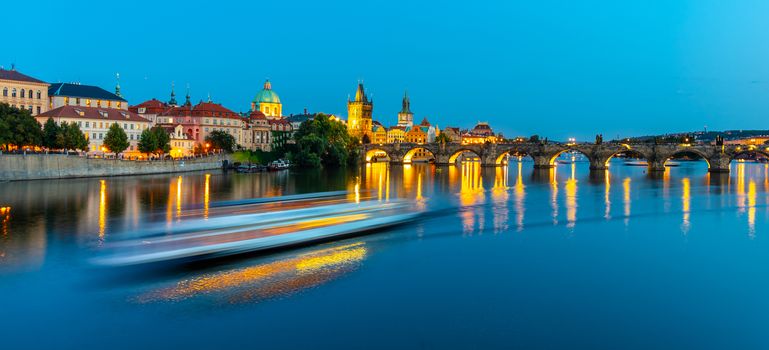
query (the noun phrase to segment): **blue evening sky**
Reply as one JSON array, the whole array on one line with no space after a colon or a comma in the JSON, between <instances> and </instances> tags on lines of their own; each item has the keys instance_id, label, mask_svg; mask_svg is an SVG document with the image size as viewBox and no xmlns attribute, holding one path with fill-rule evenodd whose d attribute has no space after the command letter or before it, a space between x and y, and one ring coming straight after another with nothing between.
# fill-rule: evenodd
<instances>
[{"instance_id":1,"label":"blue evening sky","mask_svg":"<svg viewBox=\"0 0 769 350\"><path fill-rule=\"evenodd\" d=\"M573 137L590 140L598 131L609 137L707 129L769 129L769 0L644 0L632 1L600 0L476 1L204 1L6 1L2 6L5 44L0 52L0 64L8 68L13 61L21 71L49 82L76 81L114 89L114 73L120 72L123 93L132 105L153 97L167 100L171 82L176 82L178 98L183 99L185 85L190 84L194 103L209 95L230 109L244 112L268 76L282 99L285 114L308 110L346 115L346 100L361 78L374 99L374 118L388 125L394 124L404 90L408 88L416 120L425 117L441 126L471 127L481 119L508 136L538 134L555 139Z\"/></svg>"}]
</instances>

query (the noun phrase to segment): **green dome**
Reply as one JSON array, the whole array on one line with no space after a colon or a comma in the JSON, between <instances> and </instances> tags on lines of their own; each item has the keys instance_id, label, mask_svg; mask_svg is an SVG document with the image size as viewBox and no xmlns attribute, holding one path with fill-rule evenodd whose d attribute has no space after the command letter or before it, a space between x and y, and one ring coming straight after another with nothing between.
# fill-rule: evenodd
<instances>
[{"instance_id":1,"label":"green dome","mask_svg":"<svg viewBox=\"0 0 769 350\"><path fill-rule=\"evenodd\" d=\"M257 104L264 103L280 103L280 100L278 96L275 92L271 90L271 85L268 79L264 85L264 89L259 92L255 97L253 102Z\"/></svg>"}]
</instances>

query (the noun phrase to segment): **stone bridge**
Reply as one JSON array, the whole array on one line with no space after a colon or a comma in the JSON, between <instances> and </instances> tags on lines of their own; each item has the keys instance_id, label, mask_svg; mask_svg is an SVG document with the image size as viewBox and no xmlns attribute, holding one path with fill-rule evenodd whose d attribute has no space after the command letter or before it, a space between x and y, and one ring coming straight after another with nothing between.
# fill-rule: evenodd
<instances>
[{"instance_id":1,"label":"stone bridge","mask_svg":"<svg viewBox=\"0 0 769 350\"><path fill-rule=\"evenodd\" d=\"M557 143L553 142L543 143L519 142L521 143L495 143L465 145L457 143L440 143L418 144L413 143L375 144L363 145L362 157L364 162L371 162L376 155L386 154L390 163L409 163L416 152L420 150L431 153L437 165L454 164L460 155L467 154L478 156L483 166L497 166L506 165L509 156L527 156L533 159L535 168L549 168L554 166L557 157L565 152L577 152L583 154L589 161L591 170L607 170L609 159L623 153L638 158L646 159L650 171L664 171L666 161L676 156L695 155L707 160L709 172L728 172L730 162L737 156L748 153L757 153L769 157L769 149L764 146L744 145L702 145L635 143Z\"/></svg>"}]
</instances>

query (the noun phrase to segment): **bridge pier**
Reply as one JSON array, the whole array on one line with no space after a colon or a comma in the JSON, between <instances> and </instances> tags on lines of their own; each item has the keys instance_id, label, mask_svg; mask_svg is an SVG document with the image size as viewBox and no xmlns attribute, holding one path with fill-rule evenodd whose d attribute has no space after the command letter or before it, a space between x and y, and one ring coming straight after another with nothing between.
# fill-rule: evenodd
<instances>
[{"instance_id":1,"label":"bridge pier","mask_svg":"<svg viewBox=\"0 0 769 350\"><path fill-rule=\"evenodd\" d=\"M551 162L552 158L551 156L536 155L532 155L532 157L534 161L534 168L537 169L549 169L554 167L554 164Z\"/></svg>"},{"instance_id":2,"label":"bridge pier","mask_svg":"<svg viewBox=\"0 0 769 350\"><path fill-rule=\"evenodd\" d=\"M708 163L709 167L708 166L708 171L712 173L729 173L730 169L729 165L731 161L731 158L723 154L719 154L715 156L706 159Z\"/></svg>"},{"instance_id":3,"label":"bridge pier","mask_svg":"<svg viewBox=\"0 0 769 350\"><path fill-rule=\"evenodd\" d=\"M653 172L664 172L665 170L664 161L648 161L648 172L652 173Z\"/></svg>"}]
</instances>

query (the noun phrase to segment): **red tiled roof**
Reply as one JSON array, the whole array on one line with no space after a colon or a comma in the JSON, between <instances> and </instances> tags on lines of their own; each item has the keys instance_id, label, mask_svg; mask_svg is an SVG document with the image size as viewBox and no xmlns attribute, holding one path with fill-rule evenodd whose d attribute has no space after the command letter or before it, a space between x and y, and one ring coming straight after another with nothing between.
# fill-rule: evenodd
<instances>
[{"instance_id":1,"label":"red tiled roof","mask_svg":"<svg viewBox=\"0 0 769 350\"><path fill-rule=\"evenodd\" d=\"M267 119L264 113L258 110L254 110L256 111L252 111L249 115L249 118L252 120L262 120Z\"/></svg>"},{"instance_id":2,"label":"red tiled roof","mask_svg":"<svg viewBox=\"0 0 769 350\"><path fill-rule=\"evenodd\" d=\"M21 81L34 83L47 84L46 82L40 80L26 75L19 72L14 69L10 70L0 69L0 79L5 80Z\"/></svg>"},{"instance_id":3,"label":"red tiled roof","mask_svg":"<svg viewBox=\"0 0 769 350\"><path fill-rule=\"evenodd\" d=\"M270 119L269 122L271 124L277 124L290 125L291 123L284 119Z\"/></svg>"},{"instance_id":4,"label":"red tiled roof","mask_svg":"<svg viewBox=\"0 0 769 350\"><path fill-rule=\"evenodd\" d=\"M137 122L149 122L148 120L133 112L119 109L94 107L70 106L62 106L38 115L36 118L71 118L90 119Z\"/></svg>"},{"instance_id":5,"label":"red tiled roof","mask_svg":"<svg viewBox=\"0 0 769 350\"><path fill-rule=\"evenodd\" d=\"M242 120L238 113L228 109L219 104L207 102L201 102L194 106L185 106L173 107L163 112L161 115L166 116L181 116L204 117L221 117Z\"/></svg>"},{"instance_id":6,"label":"red tiled roof","mask_svg":"<svg viewBox=\"0 0 769 350\"><path fill-rule=\"evenodd\" d=\"M169 109L170 106L163 102L153 98L153 99L143 102L137 105L131 106L127 109L135 113L138 113L139 108L145 108L145 114L160 114Z\"/></svg>"}]
</instances>

